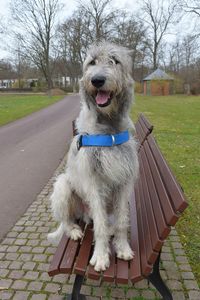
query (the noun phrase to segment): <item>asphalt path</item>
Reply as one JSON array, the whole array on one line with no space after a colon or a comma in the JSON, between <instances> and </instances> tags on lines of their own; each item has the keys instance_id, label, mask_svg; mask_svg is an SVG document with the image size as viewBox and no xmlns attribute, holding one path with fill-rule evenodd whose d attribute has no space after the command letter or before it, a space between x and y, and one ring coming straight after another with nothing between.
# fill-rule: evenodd
<instances>
[{"instance_id":1,"label":"asphalt path","mask_svg":"<svg viewBox=\"0 0 200 300\"><path fill-rule=\"evenodd\" d=\"M72 131L71 122L78 114L80 107L78 95L72 95L64 97L64 99L48 107L7 125L0 127L0 241L7 233L35 199L52 175L67 151L67 146L72 136Z\"/></svg>"}]
</instances>

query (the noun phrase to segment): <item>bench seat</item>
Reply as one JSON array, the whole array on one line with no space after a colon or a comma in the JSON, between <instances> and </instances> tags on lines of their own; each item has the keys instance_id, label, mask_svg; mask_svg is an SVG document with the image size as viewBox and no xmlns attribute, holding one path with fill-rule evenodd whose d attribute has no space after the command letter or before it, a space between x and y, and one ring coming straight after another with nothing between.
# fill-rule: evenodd
<instances>
[{"instance_id":1,"label":"bench seat","mask_svg":"<svg viewBox=\"0 0 200 300\"><path fill-rule=\"evenodd\" d=\"M82 241L74 241L63 235L49 268L49 275L53 276L57 274L64 273L70 274L74 273L94 280L102 280L106 282L114 282L117 284L133 284L144 278L148 278L156 287L165 299L170 299L170 293L160 277L161 289L157 284L159 273L159 260L162 247L165 240L169 235L171 226L175 225L182 212L186 209L187 205L186 199L180 186L177 182L152 135L153 127L142 113L135 125L137 137L139 144L138 150L140 170L139 177L134 189L129 203L130 209L130 243L135 253L134 259L128 262L117 258L113 248L111 253L110 267L104 272L96 272L89 262L94 246L92 225L86 225L80 221L80 225L84 231L84 235Z\"/></svg>"}]
</instances>

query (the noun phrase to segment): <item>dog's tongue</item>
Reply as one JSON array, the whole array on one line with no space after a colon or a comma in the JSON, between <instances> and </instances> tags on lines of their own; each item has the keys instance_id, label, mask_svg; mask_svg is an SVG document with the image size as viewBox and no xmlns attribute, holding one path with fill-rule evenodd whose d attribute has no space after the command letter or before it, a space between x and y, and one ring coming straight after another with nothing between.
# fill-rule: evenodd
<instances>
[{"instance_id":1,"label":"dog's tongue","mask_svg":"<svg viewBox=\"0 0 200 300\"><path fill-rule=\"evenodd\" d=\"M99 105L103 105L103 104L107 103L108 99L109 101L110 96L110 92L108 91L98 91L97 95L96 96L96 103Z\"/></svg>"}]
</instances>

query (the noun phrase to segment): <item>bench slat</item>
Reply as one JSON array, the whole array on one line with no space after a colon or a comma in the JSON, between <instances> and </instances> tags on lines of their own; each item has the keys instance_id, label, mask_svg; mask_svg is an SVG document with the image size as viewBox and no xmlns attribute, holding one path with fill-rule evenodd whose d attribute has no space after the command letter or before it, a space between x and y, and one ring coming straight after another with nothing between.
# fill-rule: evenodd
<instances>
[{"instance_id":1,"label":"bench slat","mask_svg":"<svg viewBox=\"0 0 200 300\"><path fill-rule=\"evenodd\" d=\"M140 218L141 222L140 226L142 226L142 229L145 234L145 243L147 258L147 260L149 264L153 264L155 261L158 255L158 252L154 252L151 240L151 233L150 228L148 222L147 212L145 206L144 197L142 189L141 182L139 182L139 193L141 205L141 211L139 211L140 215Z\"/></svg>"},{"instance_id":2,"label":"bench slat","mask_svg":"<svg viewBox=\"0 0 200 300\"><path fill-rule=\"evenodd\" d=\"M73 268L73 264L75 260L77 252L79 245L79 241L74 241L70 239L70 240L68 244L61 262L59 268L61 273L71 273L71 272Z\"/></svg>"},{"instance_id":3,"label":"bench slat","mask_svg":"<svg viewBox=\"0 0 200 300\"><path fill-rule=\"evenodd\" d=\"M141 156L142 160L143 168L145 175L147 183L148 189L150 196L151 205L152 205L154 213L155 219L157 226L158 231L160 239L164 240L169 234L170 233L170 229L168 225L166 223L163 214L158 196L156 190L150 170L147 159L145 154L144 149L141 149Z\"/></svg>"},{"instance_id":4,"label":"bench slat","mask_svg":"<svg viewBox=\"0 0 200 300\"><path fill-rule=\"evenodd\" d=\"M178 219L178 215L174 211L167 193L160 175L159 172L159 171L155 162L149 146L148 143L144 143L144 148L148 161L151 171L152 176L156 186L157 193L158 193L161 204L164 214L166 221L168 225L173 226L175 225Z\"/></svg>"},{"instance_id":5,"label":"bench slat","mask_svg":"<svg viewBox=\"0 0 200 300\"><path fill-rule=\"evenodd\" d=\"M150 134L153 130L153 125L151 124L150 123L146 117L141 113L139 117L140 122L142 120L145 125L149 131Z\"/></svg>"},{"instance_id":6,"label":"bench slat","mask_svg":"<svg viewBox=\"0 0 200 300\"><path fill-rule=\"evenodd\" d=\"M101 276L101 274L102 273L98 272L95 271L93 266L89 265L88 267L88 271L87 274L88 278L95 280L99 280ZM93 254L93 251L92 252Z\"/></svg>"},{"instance_id":7,"label":"bench slat","mask_svg":"<svg viewBox=\"0 0 200 300\"><path fill-rule=\"evenodd\" d=\"M53 276L59 274L60 272L59 268L60 264L61 261L65 252L65 250L67 246L69 239L65 234L64 234L58 246L54 255L48 271L49 276Z\"/></svg>"},{"instance_id":8,"label":"bench slat","mask_svg":"<svg viewBox=\"0 0 200 300\"><path fill-rule=\"evenodd\" d=\"M148 142L150 147L153 154L162 178L164 180L165 186L169 195L172 200L173 198L172 205L173 206L174 206L176 212L182 212L186 209L188 205L179 185L176 180L165 160L160 150L153 137L149 136L147 139Z\"/></svg>"},{"instance_id":9,"label":"bench slat","mask_svg":"<svg viewBox=\"0 0 200 300\"><path fill-rule=\"evenodd\" d=\"M121 284L128 284L129 274L129 262L127 261L125 261L121 259L117 258L116 275L116 283Z\"/></svg>"},{"instance_id":10,"label":"bench slat","mask_svg":"<svg viewBox=\"0 0 200 300\"><path fill-rule=\"evenodd\" d=\"M141 271L140 258L139 240L138 233L138 224L137 220L136 203L135 192L133 192L129 203L130 211L130 242L131 246L134 251L135 255L133 259L130 262L130 279L132 283L134 283L142 279Z\"/></svg>"},{"instance_id":11,"label":"bench slat","mask_svg":"<svg viewBox=\"0 0 200 300\"><path fill-rule=\"evenodd\" d=\"M115 281L116 271L116 259L114 250L112 246L111 247L111 253L110 264L109 268L105 271L104 270L103 276L103 280L107 282L113 282Z\"/></svg>"},{"instance_id":12,"label":"bench slat","mask_svg":"<svg viewBox=\"0 0 200 300\"><path fill-rule=\"evenodd\" d=\"M145 244L145 237L144 233L142 229L141 222L141 218L140 220L141 215L140 214L141 206L140 202L137 202L137 208L138 226L139 241L140 253L140 257L141 265L142 275L146 276L151 272L152 268L152 266L148 263L147 258L147 256ZM135 191L136 199L139 199L139 194L138 187L136 184Z\"/></svg>"},{"instance_id":13,"label":"bench slat","mask_svg":"<svg viewBox=\"0 0 200 300\"><path fill-rule=\"evenodd\" d=\"M93 233L91 227L92 226L87 226L83 240L78 254L75 266L74 272L77 274L84 275L86 272L92 246L93 238Z\"/></svg>"},{"instance_id":14,"label":"bench slat","mask_svg":"<svg viewBox=\"0 0 200 300\"><path fill-rule=\"evenodd\" d=\"M163 242L159 237L156 223L152 207L150 199L150 195L148 189L146 179L144 173L143 165L141 159L141 155L139 155L140 171L141 189L140 187L141 194L143 193L145 201L145 207L147 212L148 210L148 222L151 233L151 236L152 246L155 251L159 252L163 244Z\"/></svg>"},{"instance_id":15,"label":"bench slat","mask_svg":"<svg viewBox=\"0 0 200 300\"><path fill-rule=\"evenodd\" d=\"M140 148L143 143L146 137L146 136L145 132L144 132L142 127L139 121L135 124L135 127L137 135L138 141L139 139L140 146Z\"/></svg>"}]
</instances>

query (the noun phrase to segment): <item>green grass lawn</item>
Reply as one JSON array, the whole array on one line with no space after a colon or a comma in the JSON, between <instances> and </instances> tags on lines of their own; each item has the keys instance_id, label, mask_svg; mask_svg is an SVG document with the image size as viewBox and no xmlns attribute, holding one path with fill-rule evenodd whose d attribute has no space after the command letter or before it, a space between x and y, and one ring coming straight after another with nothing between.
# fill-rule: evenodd
<instances>
[{"instance_id":1,"label":"green grass lawn","mask_svg":"<svg viewBox=\"0 0 200 300\"><path fill-rule=\"evenodd\" d=\"M4 95L0 95L0 126L4 125L15 120L16 120L41 109L49 105L54 103L59 100L63 98L65 96L52 96L50 99L48 96L44 95L8 95L2 94Z\"/></svg>"},{"instance_id":2,"label":"green grass lawn","mask_svg":"<svg viewBox=\"0 0 200 300\"><path fill-rule=\"evenodd\" d=\"M189 206L183 216L179 221L176 227L181 239L199 285L200 287L200 96L191 96L179 95L158 97L135 95L136 100L132 110L132 116L135 122L139 112L143 112L155 127L154 131L154 135L164 155L175 174L177 179L183 188L189 203Z\"/></svg>"}]
</instances>

